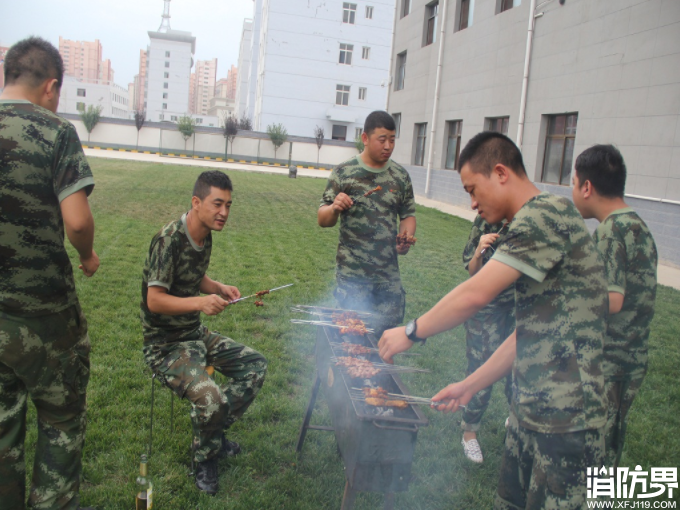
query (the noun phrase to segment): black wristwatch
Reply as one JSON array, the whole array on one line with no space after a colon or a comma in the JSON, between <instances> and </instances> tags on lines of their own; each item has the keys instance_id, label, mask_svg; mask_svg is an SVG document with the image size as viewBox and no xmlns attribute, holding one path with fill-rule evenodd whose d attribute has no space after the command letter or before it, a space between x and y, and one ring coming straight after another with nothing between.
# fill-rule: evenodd
<instances>
[{"instance_id":1,"label":"black wristwatch","mask_svg":"<svg viewBox=\"0 0 680 511\"><path fill-rule=\"evenodd\" d=\"M409 339L410 340L415 343L425 344L427 338L421 338L416 335L417 327L417 323L415 318L406 324L405 331L406 334Z\"/></svg>"}]
</instances>

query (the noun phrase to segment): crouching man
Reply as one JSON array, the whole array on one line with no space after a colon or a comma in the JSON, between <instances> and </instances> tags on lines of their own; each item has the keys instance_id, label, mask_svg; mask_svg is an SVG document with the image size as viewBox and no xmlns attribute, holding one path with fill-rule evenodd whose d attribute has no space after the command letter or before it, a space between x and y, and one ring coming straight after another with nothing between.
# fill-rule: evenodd
<instances>
[{"instance_id":1,"label":"crouching man","mask_svg":"<svg viewBox=\"0 0 680 511\"><path fill-rule=\"evenodd\" d=\"M241 297L238 288L212 280L206 273L209 265L212 245L211 231L221 231L226 223L232 203L232 183L227 175L218 170L201 173L194 187L190 210L180 218L164 226L152 239L143 272L141 314L144 336L144 353L146 362L164 383L181 398L185 398L192 403L191 416L193 431L193 457L196 464L195 483L200 490L212 495L218 492L217 462L220 457L238 454L240 448L237 443L227 440L224 433L249 407L263 384L267 366L267 360L256 351L216 332L211 332L200 322L200 313L215 315L223 311L230 301ZM210 365L230 379L226 385L218 386L206 369Z\"/></svg>"}]
</instances>

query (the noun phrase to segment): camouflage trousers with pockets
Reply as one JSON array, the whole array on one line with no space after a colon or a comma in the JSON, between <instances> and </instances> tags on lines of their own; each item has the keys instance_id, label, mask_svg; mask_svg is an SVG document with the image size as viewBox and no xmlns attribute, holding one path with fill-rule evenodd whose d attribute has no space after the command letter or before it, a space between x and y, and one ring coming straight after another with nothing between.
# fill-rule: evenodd
<instances>
[{"instance_id":1,"label":"camouflage trousers with pockets","mask_svg":"<svg viewBox=\"0 0 680 511\"><path fill-rule=\"evenodd\" d=\"M468 361L467 376L473 373L486 362L497 349L515 329L513 309L500 311L496 313L479 313L465 322L466 336L466 353ZM488 407L491 396L493 386L489 386L479 392L471 399L463 413L461 427L465 431L479 431L482 416ZM511 382L511 374L505 378L505 394L509 404L512 395Z\"/></svg>"},{"instance_id":2,"label":"camouflage trousers with pockets","mask_svg":"<svg viewBox=\"0 0 680 511\"><path fill-rule=\"evenodd\" d=\"M642 375L620 381L605 381L605 393L607 397L607 421L605 427L605 465L608 467L618 467L623 449L624 445L628 419L628 414L635 398L642 384L644 377L644 372Z\"/></svg>"},{"instance_id":3,"label":"camouflage trousers with pockets","mask_svg":"<svg viewBox=\"0 0 680 511\"><path fill-rule=\"evenodd\" d=\"M24 447L26 429L27 397L31 397L37 411L38 435L28 506L39 509L76 509L79 505L79 487L82 468L81 460L86 428L86 392L90 371L90 342L87 332L87 323L79 305L75 304L61 312L39 317L18 317L0 313L0 509L25 509L26 471Z\"/></svg>"},{"instance_id":4,"label":"camouflage trousers with pockets","mask_svg":"<svg viewBox=\"0 0 680 511\"><path fill-rule=\"evenodd\" d=\"M338 277L334 295L341 308L369 312L375 315L365 322L375 330L375 336L379 339L384 330L396 327L403 321L405 310L405 292L400 282L386 282L376 283L368 281L351 280Z\"/></svg>"},{"instance_id":5,"label":"camouflage trousers with pockets","mask_svg":"<svg viewBox=\"0 0 680 511\"><path fill-rule=\"evenodd\" d=\"M603 429L595 429L566 433L540 433L520 426L515 415L511 413L507 430L505 445L495 503L496 509L580 509L586 507L586 479L587 467L601 466L604 458L604 436Z\"/></svg>"},{"instance_id":6,"label":"camouflage trousers with pockets","mask_svg":"<svg viewBox=\"0 0 680 511\"><path fill-rule=\"evenodd\" d=\"M195 340L149 345L144 347L145 360L150 367L175 394L190 401L191 405L190 414L193 432L193 454L195 462L202 462L214 457L219 453L223 432L244 414L263 385L267 366L266 358L256 351L216 332L211 332L202 326ZM221 386L206 371L206 366L212 366L230 380Z\"/></svg>"}]
</instances>

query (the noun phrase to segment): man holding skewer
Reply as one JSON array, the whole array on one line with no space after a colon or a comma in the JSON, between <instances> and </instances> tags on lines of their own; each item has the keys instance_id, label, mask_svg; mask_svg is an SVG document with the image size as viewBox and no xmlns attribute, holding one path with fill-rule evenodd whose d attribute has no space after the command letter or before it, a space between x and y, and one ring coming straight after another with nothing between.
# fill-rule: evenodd
<instances>
[{"instance_id":1,"label":"man holding skewer","mask_svg":"<svg viewBox=\"0 0 680 511\"><path fill-rule=\"evenodd\" d=\"M239 289L210 279L206 273L209 265L212 245L211 231L221 231L226 223L232 203L232 183L227 175L219 171L208 171L201 174L195 184L189 212L163 227L152 240L143 272L141 314L144 336L144 353L146 362L165 384L181 398L187 398L192 404L191 417L194 434L192 449L196 466L195 483L200 490L213 495L218 492L217 458L239 454L240 448L237 443L227 440L224 433L248 408L263 384L267 366L267 360L256 351L216 332L210 332L200 321L200 313L215 315L223 311L230 301L240 298ZM231 380L225 385L219 386L207 371L206 366L212 366Z\"/></svg>"},{"instance_id":2,"label":"man holding skewer","mask_svg":"<svg viewBox=\"0 0 680 511\"><path fill-rule=\"evenodd\" d=\"M491 260L469 279L454 289L429 311L403 328L395 328L384 333L379 344L380 354L386 361L413 346L412 338L426 338L462 324L509 286L514 283L516 329L481 367L462 381L448 386L433 397L433 401L448 401L437 409L451 412L470 401L474 395L512 371L513 379L511 411L495 507L511 509L559 509L584 507L586 497L586 467L601 466L603 459L605 410L602 363L607 307L607 289L602 261L579 212L568 199L540 192L527 176L519 150L508 137L494 132L483 132L472 138L460 155L461 180L472 201L472 206L486 222L512 221Z\"/></svg>"},{"instance_id":3,"label":"man holding skewer","mask_svg":"<svg viewBox=\"0 0 680 511\"><path fill-rule=\"evenodd\" d=\"M390 159L395 143L396 128L392 115L383 111L374 111L366 118L362 140L365 148L362 153L336 167L329 178L318 212L318 222L321 227L332 227L341 220L336 264L337 287L334 294L341 308L362 310L376 314L371 324L379 336L386 328L397 326L404 318L405 294L401 282L397 255L404 255L409 252L410 244L397 244L397 234L414 235L416 230L415 203L411 180L406 170Z\"/></svg>"}]
</instances>

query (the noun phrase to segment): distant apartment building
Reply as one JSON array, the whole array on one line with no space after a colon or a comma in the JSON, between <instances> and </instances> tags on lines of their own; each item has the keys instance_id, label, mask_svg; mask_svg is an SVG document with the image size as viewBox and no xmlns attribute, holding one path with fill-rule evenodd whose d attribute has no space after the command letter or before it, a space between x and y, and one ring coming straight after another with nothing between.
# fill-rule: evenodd
<instances>
[{"instance_id":1,"label":"distant apartment building","mask_svg":"<svg viewBox=\"0 0 680 511\"><path fill-rule=\"evenodd\" d=\"M65 39L59 36L59 53L61 54L64 64L64 70L66 75L72 76L80 80L94 83L99 82L113 82L114 78L114 72L112 68L110 60L102 60L102 45L98 39L92 42L86 41L74 41Z\"/></svg>"},{"instance_id":2,"label":"distant apartment building","mask_svg":"<svg viewBox=\"0 0 680 511\"><path fill-rule=\"evenodd\" d=\"M235 101L237 85L238 83L238 70L233 64L227 74L227 78L220 79L219 82L225 82L224 85L226 87L225 96L222 96L234 101ZM221 94L216 93L216 96Z\"/></svg>"},{"instance_id":3,"label":"distant apartment building","mask_svg":"<svg viewBox=\"0 0 680 511\"><path fill-rule=\"evenodd\" d=\"M58 110L59 113L79 114L84 111L90 106L102 107L101 116L125 119L130 119L129 104L129 93L127 89L112 83L100 83L82 80L66 75L62 85Z\"/></svg>"},{"instance_id":4,"label":"distant apartment building","mask_svg":"<svg viewBox=\"0 0 680 511\"><path fill-rule=\"evenodd\" d=\"M567 0L563 3L525 0L398 0L392 55L392 71L388 110L397 121L398 141L392 158L408 167L417 194L426 194L431 198L466 207L471 203L457 176L459 153L469 139L482 130L503 131L520 145L529 177L542 189L569 197L575 158L585 149L597 143L615 143L627 162L626 200L639 211L654 233L661 258L680 266L680 243L674 233L680 229L680 2L660 0L613 2L594 0ZM523 87L529 20L534 24L528 79ZM435 94L440 50L442 55L438 98Z\"/></svg>"},{"instance_id":5,"label":"distant apartment building","mask_svg":"<svg viewBox=\"0 0 680 511\"><path fill-rule=\"evenodd\" d=\"M128 110L130 111L134 111L135 109L135 83L134 82L128 84Z\"/></svg>"},{"instance_id":6,"label":"distant apartment building","mask_svg":"<svg viewBox=\"0 0 680 511\"><path fill-rule=\"evenodd\" d=\"M247 109L252 115L254 129L262 131L271 123L282 123L290 135L313 136L315 125L324 128L326 137L341 140L354 140L361 132L365 118L373 110L385 108L386 104L394 10L394 0L364 0L352 2L327 2L323 0L255 0L255 7L248 84L250 96L246 102Z\"/></svg>"},{"instance_id":7,"label":"distant apartment building","mask_svg":"<svg viewBox=\"0 0 680 511\"><path fill-rule=\"evenodd\" d=\"M144 82L144 107L147 113L147 119L151 121L171 120L172 116L181 116L189 113L189 91L191 70L196 39L190 32L174 30L168 30L164 32L148 32L150 42L146 54L146 74Z\"/></svg>"},{"instance_id":8,"label":"distant apartment building","mask_svg":"<svg viewBox=\"0 0 680 511\"><path fill-rule=\"evenodd\" d=\"M196 81L195 73L190 73L189 92L189 113L194 114L195 95L195 91Z\"/></svg>"},{"instance_id":9,"label":"distant apartment building","mask_svg":"<svg viewBox=\"0 0 680 511\"><path fill-rule=\"evenodd\" d=\"M0 46L0 90L4 88L4 61L5 55L9 48Z\"/></svg>"},{"instance_id":10,"label":"distant apartment building","mask_svg":"<svg viewBox=\"0 0 680 511\"><path fill-rule=\"evenodd\" d=\"M135 89L134 110L145 110L146 94L146 79L148 67L147 66L147 50L140 50L139 65L139 73L134 78Z\"/></svg>"},{"instance_id":11,"label":"distant apartment building","mask_svg":"<svg viewBox=\"0 0 680 511\"><path fill-rule=\"evenodd\" d=\"M209 107L209 100L215 96L215 88L217 69L217 58L209 60L197 60L193 77L193 101L190 111L198 115L206 115Z\"/></svg>"},{"instance_id":12,"label":"distant apartment building","mask_svg":"<svg viewBox=\"0 0 680 511\"><path fill-rule=\"evenodd\" d=\"M253 20L249 19L245 19L243 25L241 36L237 69L239 70L235 95L235 114L239 119L245 115L248 115L247 109L248 87L250 72L250 59L252 51L252 30Z\"/></svg>"}]
</instances>

